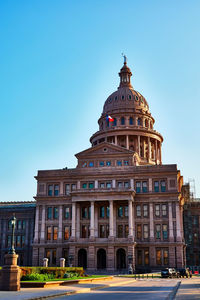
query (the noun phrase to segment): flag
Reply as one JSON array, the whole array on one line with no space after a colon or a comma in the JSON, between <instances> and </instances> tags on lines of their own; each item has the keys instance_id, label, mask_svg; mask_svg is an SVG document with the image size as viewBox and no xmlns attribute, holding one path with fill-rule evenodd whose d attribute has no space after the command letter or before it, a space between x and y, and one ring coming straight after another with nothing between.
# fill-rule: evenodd
<instances>
[{"instance_id":1,"label":"flag","mask_svg":"<svg viewBox=\"0 0 200 300\"><path fill-rule=\"evenodd\" d=\"M113 119L110 115L107 115L106 118L107 121L112 122L114 121L114 117Z\"/></svg>"}]
</instances>

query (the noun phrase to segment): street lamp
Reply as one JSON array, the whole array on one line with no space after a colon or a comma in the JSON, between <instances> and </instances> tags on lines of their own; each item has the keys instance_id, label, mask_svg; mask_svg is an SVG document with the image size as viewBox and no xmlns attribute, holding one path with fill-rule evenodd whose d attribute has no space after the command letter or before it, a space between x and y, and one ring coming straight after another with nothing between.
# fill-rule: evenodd
<instances>
[{"instance_id":1,"label":"street lamp","mask_svg":"<svg viewBox=\"0 0 200 300\"><path fill-rule=\"evenodd\" d=\"M16 222L16 220L15 216L13 216L10 221L11 222L12 230L12 235L11 244L11 248L9 250L8 254L17 254L15 253L14 242L14 234Z\"/></svg>"}]
</instances>

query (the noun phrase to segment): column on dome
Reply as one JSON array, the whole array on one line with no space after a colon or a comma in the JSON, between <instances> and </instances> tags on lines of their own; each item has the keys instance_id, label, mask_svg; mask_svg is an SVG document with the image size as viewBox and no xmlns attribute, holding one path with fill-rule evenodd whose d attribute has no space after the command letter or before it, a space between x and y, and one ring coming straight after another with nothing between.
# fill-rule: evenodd
<instances>
[{"instance_id":1,"label":"column on dome","mask_svg":"<svg viewBox=\"0 0 200 300\"><path fill-rule=\"evenodd\" d=\"M94 238L95 234L94 236L95 227L94 224L95 226L94 221L95 221L94 214L94 201L92 201L91 204L91 209L90 224L90 237L93 238Z\"/></svg>"},{"instance_id":2,"label":"column on dome","mask_svg":"<svg viewBox=\"0 0 200 300\"><path fill-rule=\"evenodd\" d=\"M128 126L129 126L129 117L126 116L125 119L125 125Z\"/></svg>"},{"instance_id":3,"label":"column on dome","mask_svg":"<svg viewBox=\"0 0 200 300\"><path fill-rule=\"evenodd\" d=\"M158 155L158 144L156 139L155 142L155 159L157 165Z\"/></svg>"},{"instance_id":4,"label":"column on dome","mask_svg":"<svg viewBox=\"0 0 200 300\"><path fill-rule=\"evenodd\" d=\"M113 200L110 200L109 203L109 237L113 237L114 235L114 217L113 204Z\"/></svg>"},{"instance_id":5,"label":"column on dome","mask_svg":"<svg viewBox=\"0 0 200 300\"><path fill-rule=\"evenodd\" d=\"M143 141L143 157L146 158L146 139L144 136Z\"/></svg>"},{"instance_id":6,"label":"column on dome","mask_svg":"<svg viewBox=\"0 0 200 300\"><path fill-rule=\"evenodd\" d=\"M138 134L138 155L141 156L141 154L140 151L141 153L140 148L140 136Z\"/></svg>"},{"instance_id":7,"label":"column on dome","mask_svg":"<svg viewBox=\"0 0 200 300\"><path fill-rule=\"evenodd\" d=\"M162 145L160 141L160 147L159 145L160 149L160 159L159 157L160 161L160 164L162 164L162 156L161 149Z\"/></svg>"},{"instance_id":8,"label":"column on dome","mask_svg":"<svg viewBox=\"0 0 200 300\"><path fill-rule=\"evenodd\" d=\"M129 149L129 137L130 136L126 135L126 148Z\"/></svg>"},{"instance_id":9,"label":"column on dome","mask_svg":"<svg viewBox=\"0 0 200 300\"><path fill-rule=\"evenodd\" d=\"M151 159L151 140L149 136L148 139L148 159Z\"/></svg>"},{"instance_id":10,"label":"column on dome","mask_svg":"<svg viewBox=\"0 0 200 300\"><path fill-rule=\"evenodd\" d=\"M117 145L117 135L115 135L115 145Z\"/></svg>"}]
</instances>

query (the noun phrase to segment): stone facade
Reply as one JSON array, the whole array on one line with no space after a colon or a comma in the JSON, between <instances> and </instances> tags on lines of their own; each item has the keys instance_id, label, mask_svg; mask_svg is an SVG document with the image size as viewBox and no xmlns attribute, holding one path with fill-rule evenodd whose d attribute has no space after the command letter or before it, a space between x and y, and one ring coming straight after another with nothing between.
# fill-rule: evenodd
<instances>
[{"instance_id":1,"label":"stone facade","mask_svg":"<svg viewBox=\"0 0 200 300\"><path fill-rule=\"evenodd\" d=\"M10 220L14 214L16 218L15 241L15 248L18 255L18 265L25 266L32 266L32 245L34 232L34 228L35 210L36 204L34 200L29 202L0 202L0 264L2 267L5 263L5 254L7 254L11 245L11 231Z\"/></svg>"},{"instance_id":2,"label":"stone facade","mask_svg":"<svg viewBox=\"0 0 200 300\"><path fill-rule=\"evenodd\" d=\"M185 263L185 248L182 219L184 198L181 192L183 183L183 179L176 165L163 165L161 151L163 137L153 127L155 121L149 110L149 106L145 98L138 92L133 89L130 79L132 74L128 67L125 58L124 65L120 71L120 84L118 90L109 96L104 105L103 111L98 121L99 129L90 139L92 147L75 155L78 161L76 168L72 169L49 170L39 171L36 177L37 183L35 227L35 233L33 247L33 265L41 265L44 257L48 257L50 266L58 266L60 257L65 257L67 265L83 266L89 270L104 269L110 270L125 269L130 265L135 269L152 270L164 267L183 267Z\"/></svg>"}]
</instances>

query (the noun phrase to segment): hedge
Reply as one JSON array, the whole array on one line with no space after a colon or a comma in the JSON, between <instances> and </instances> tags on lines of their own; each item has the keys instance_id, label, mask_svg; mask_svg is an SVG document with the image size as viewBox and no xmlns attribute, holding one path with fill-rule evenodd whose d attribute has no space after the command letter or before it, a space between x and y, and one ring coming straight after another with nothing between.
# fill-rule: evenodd
<instances>
[{"instance_id":1,"label":"hedge","mask_svg":"<svg viewBox=\"0 0 200 300\"><path fill-rule=\"evenodd\" d=\"M78 273L81 278L84 274L84 271L82 267L63 267L65 268L59 267L20 267L21 271L21 276L24 276L29 275L33 273L44 274L50 274L54 275L55 278L63 278L64 274L67 273Z\"/></svg>"}]
</instances>

